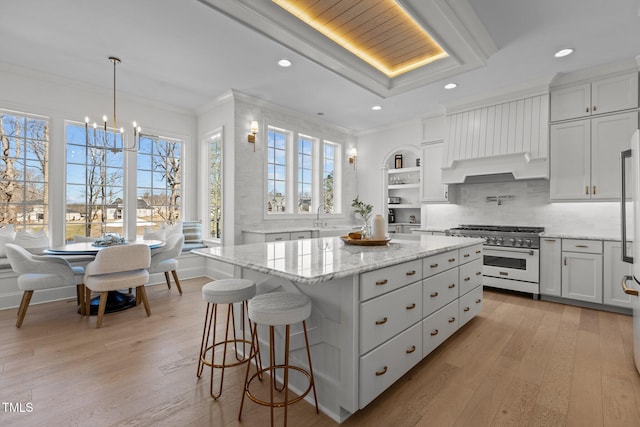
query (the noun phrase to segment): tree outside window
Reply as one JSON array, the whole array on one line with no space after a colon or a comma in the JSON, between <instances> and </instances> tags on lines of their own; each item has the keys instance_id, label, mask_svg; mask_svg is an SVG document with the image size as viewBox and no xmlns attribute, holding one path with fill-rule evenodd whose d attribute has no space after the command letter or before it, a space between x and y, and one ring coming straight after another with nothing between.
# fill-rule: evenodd
<instances>
[{"instance_id":1,"label":"tree outside window","mask_svg":"<svg viewBox=\"0 0 640 427\"><path fill-rule=\"evenodd\" d=\"M222 151L222 145L221 134L216 134L211 140L209 144L209 169L210 221L210 237L218 239L222 237Z\"/></svg>"},{"instance_id":2,"label":"tree outside window","mask_svg":"<svg viewBox=\"0 0 640 427\"><path fill-rule=\"evenodd\" d=\"M0 142L1 146L0 159L0 225L12 225L19 229L41 229L46 227L48 223L48 153L49 127L47 119L20 113L5 111L0 111Z\"/></svg>"}]
</instances>

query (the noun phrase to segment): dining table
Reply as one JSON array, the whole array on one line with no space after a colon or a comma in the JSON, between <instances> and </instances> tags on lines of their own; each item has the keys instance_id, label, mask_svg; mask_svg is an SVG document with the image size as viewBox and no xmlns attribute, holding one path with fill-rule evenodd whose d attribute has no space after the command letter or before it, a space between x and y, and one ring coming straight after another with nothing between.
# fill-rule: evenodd
<instances>
[{"instance_id":1,"label":"dining table","mask_svg":"<svg viewBox=\"0 0 640 427\"><path fill-rule=\"evenodd\" d=\"M104 246L95 244L95 242L70 242L63 245L50 247L44 250L45 254L64 258L71 262L76 261L85 261L90 262L97 254L101 250L115 245ZM134 294L117 291L109 291L106 302L105 313L110 313L127 309L136 306L136 299ZM154 240L144 239L140 237L135 240L120 243L117 245L138 244L145 244L151 249L156 249L164 246L165 242L161 240ZM91 299L89 313L91 315L97 315L98 311L100 297L98 296Z\"/></svg>"}]
</instances>

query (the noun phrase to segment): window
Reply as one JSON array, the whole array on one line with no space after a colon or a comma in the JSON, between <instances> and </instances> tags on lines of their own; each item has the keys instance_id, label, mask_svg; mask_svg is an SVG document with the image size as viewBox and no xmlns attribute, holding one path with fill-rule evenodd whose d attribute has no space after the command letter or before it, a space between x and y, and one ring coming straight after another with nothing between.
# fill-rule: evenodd
<instances>
[{"instance_id":1,"label":"window","mask_svg":"<svg viewBox=\"0 0 640 427\"><path fill-rule=\"evenodd\" d=\"M290 132L280 129L269 127L268 131L267 152L267 211L270 213L282 213L286 212L287 204L286 205L287 197L286 187L287 181L287 146L290 139Z\"/></svg>"},{"instance_id":2,"label":"window","mask_svg":"<svg viewBox=\"0 0 640 427\"><path fill-rule=\"evenodd\" d=\"M156 229L165 224L173 223L181 219L181 145L181 141L164 137L141 134L139 141L139 149L137 157L137 209L136 214L138 231L136 235L142 235L144 226Z\"/></svg>"},{"instance_id":3,"label":"window","mask_svg":"<svg viewBox=\"0 0 640 427\"><path fill-rule=\"evenodd\" d=\"M209 180L210 212L210 237L218 239L222 237L222 148L222 143L221 134L217 133L211 139L209 146Z\"/></svg>"},{"instance_id":4,"label":"window","mask_svg":"<svg viewBox=\"0 0 640 427\"><path fill-rule=\"evenodd\" d=\"M340 214L340 167L341 145L315 137L289 130L268 126L267 137L267 143L266 210L268 215L275 214L312 215L324 204L324 212L332 214Z\"/></svg>"},{"instance_id":5,"label":"window","mask_svg":"<svg viewBox=\"0 0 640 427\"><path fill-rule=\"evenodd\" d=\"M0 225L12 224L15 228L30 229L41 229L46 227L48 223L48 135L49 125L47 119L26 114L6 111L0 111L0 136L2 152L0 154Z\"/></svg>"},{"instance_id":6,"label":"window","mask_svg":"<svg viewBox=\"0 0 640 427\"><path fill-rule=\"evenodd\" d=\"M67 121L65 127L66 149L66 240L71 240L75 235L99 237L106 232L117 232L122 234L123 228L124 191L123 184L123 168L124 156L122 150L115 150L113 140L115 135L117 145L122 146L122 134L101 128L87 129L86 125Z\"/></svg>"}]
</instances>

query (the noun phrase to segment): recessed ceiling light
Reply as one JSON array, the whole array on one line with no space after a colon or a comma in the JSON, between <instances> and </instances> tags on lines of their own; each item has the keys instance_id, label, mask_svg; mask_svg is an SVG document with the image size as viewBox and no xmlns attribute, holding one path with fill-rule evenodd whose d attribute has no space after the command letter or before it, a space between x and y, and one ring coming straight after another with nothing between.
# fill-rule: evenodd
<instances>
[{"instance_id":1,"label":"recessed ceiling light","mask_svg":"<svg viewBox=\"0 0 640 427\"><path fill-rule=\"evenodd\" d=\"M375 105L371 107L372 110L377 111L381 110L382 108L383 107L379 105Z\"/></svg>"},{"instance_id":2,"label":"recessed ceiling light","mask_svg":"<svg viewBox=\"0 0 640 427\"><path fill-rule=\"evenodd\" d=\"M447 89L447 90L456 88L458 85L455 83L449 83L445 85L444 88Z\"/></svg>"},{"instance_id":3,"label":"recessed ceiling light","mask_svg":"<svg viewBox=\"0 0 640 427\"><path fill-rule=\"evenodd\" d=\"M290 60L286 59L282 59L278 61L278 65L281 67L289 67L293 64L292 63Z\"/></svg>"},{"instance_id":4,"label":"recessed ceiling light","mask_svg":"<svg viewBox=\"0 0 640 427\"><path fill-rule=\"evenodd\" d=\"M566 48L558 51L553 55L557 58L565 57L573 53L574 51L574 49L570 48Z\"/></svg>"}]
</instances>

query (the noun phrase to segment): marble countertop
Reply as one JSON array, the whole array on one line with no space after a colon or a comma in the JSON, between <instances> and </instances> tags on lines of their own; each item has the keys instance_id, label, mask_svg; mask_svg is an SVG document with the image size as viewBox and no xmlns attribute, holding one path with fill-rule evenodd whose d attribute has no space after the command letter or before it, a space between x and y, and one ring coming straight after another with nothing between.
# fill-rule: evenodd
<instances>
[{"instance_id":1,"label":"marble countertop","mask_svg":"<svg viewBox=\"0 0 640 427\"><path fill-rule=\"evenodd\" d=\"M304 231L338 230L352 230L359 229L360 226L353 224L347 224L345 225L332 225L324 227L305 226L281 227L258 227L250 229L243 229L242 231L246 233L266 234L275 233L299 232Z\"/></svg>"},{"instance_id":2,"label":"marble countertop","mask_svg":"<svg viewBox=\"0 0 640 427\"><path fill-rule=\"evenodd\" d=\"M540 234L540 238L557 238L572 239L595 240L620 241L621 239L620 234L614 235L598 235L583 233L576 233L554 232L548 232L546 231ZM629 241L633 241L633 235L628 235L627 237Z\"/></svg>"},{"instance_id":3,"label":"marble countertop","mask_svg":"<svg viewBox=\"0 0 640 427\"><path fill-rule=\"evenodd\" d=\"M347 245L338 237L330 237L228 246L194 249L192 253L227 263L280 277L304 284L310 285L350 276L364 272L469 246L483 242L484 239L457 237L422 235L419 240L408 240L394 239L386 246L359 246Z\"/></svg>"},{"instance_id":4,"label":"marble countertop","mask_svg":"<svg viewBox=\"0 0 640 427\"><path fill-rule=\"evenodd\" d=\"M424 226L426 227L421 227L417 229L412 230L414 231L419 232L445 232L450 229L449 228L435 227Z\"/></svg>"}]
</instances>

